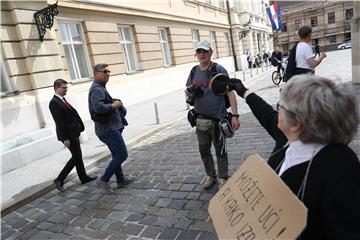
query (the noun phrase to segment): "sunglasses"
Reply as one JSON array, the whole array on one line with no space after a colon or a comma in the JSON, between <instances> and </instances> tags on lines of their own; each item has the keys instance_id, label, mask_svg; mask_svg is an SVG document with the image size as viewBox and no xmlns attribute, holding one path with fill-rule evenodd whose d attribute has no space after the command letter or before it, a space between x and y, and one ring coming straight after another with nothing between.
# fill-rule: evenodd
<instances>
[{"instance_id":1,"label":"sunglasses","mask_svg":"<svg viewBox=\"0 0 360 240\"><path fill-rule=\"evenodd\" d=\"M97 71L97 72L101 72L105 74L110 74L111 71L109 70L105 70L101 71Z\"/></svg>"}]
</instances>

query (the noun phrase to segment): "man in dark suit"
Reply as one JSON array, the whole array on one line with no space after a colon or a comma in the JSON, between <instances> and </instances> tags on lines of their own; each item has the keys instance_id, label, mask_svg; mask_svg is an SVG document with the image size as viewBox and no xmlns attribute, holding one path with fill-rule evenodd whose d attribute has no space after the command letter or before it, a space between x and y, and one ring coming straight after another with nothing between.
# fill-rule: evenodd
<instances>
[{"instance_id":1,"label":"man in dark suit","mask_svg":"<svg viewBox=\"0 0 360 240\"><path fill-rule=\"evenodd\" d=\"M51 113L56 125L56 129L57 137L59 141L63 142L64 146L70 150L72 156L60 173L58 177L54 181L55 186L59 191L64 192L64 188L63 187L65 179L74 167L75 167L80 180L82 185L93 180L97 177L91 177L87 175L85 169L82 158L82 155L79 138L81 132L84 131L84 125L80 117L77 112L67 101L64 97L66 95L68 87L66 81L62 79L58 79L54 81L54 88L55 92L54 96L50 102L49 107Z\"/></svg>"}]
</instances>

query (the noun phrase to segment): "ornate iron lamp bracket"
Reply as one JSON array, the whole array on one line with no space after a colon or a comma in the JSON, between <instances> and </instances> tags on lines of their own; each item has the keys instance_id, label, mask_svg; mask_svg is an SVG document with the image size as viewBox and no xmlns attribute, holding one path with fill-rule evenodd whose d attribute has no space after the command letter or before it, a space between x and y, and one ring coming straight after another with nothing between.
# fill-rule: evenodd
<instances>
[{"instance_id":1,"label":"ornate iron lamp bracket","mask_svg":"<svg viewBox=\"0 0 360 240\"><path fill-rule=\"evenodd\" d=\"M54 22L54 18L58 13L57 5L58 1L56 3L38 11L35 14L34 12L34 16L38 31L39 35L40 41L43 41L44 36L46 32L46 28L51 29L51 26L52 28Z\"/></svg>"}]
</instances>

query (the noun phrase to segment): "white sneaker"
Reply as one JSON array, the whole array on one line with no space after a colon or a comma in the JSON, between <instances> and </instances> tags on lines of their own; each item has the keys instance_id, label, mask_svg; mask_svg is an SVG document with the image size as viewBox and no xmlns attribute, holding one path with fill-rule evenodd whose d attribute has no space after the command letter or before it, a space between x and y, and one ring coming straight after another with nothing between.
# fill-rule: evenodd
<instances>
[{"instance_id":1,"label":"white sneaker","mask_svg":"<svg viewBox=\"0 0 360 240\"><path fill-rule=\"evenodd\" d=\"M227 181L227 179L221 178L218 179L219 185L219 190Z\"/></svg>"}]
</instances>

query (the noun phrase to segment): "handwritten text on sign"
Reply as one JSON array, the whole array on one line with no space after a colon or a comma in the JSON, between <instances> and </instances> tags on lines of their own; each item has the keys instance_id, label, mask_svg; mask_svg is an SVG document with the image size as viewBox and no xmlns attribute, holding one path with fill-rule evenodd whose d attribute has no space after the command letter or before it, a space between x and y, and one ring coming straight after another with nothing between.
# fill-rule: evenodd
<instances>
[{"instance_id":1,"label":"handwritten text on sign","mask_svg":"<svg viewBox=\"0 0 360 240\"><path fill-rule=\"evenodd\" d=\"M306 222L306 208L297 199L290 190L265 162L257 155L253 155L247 159L240 168L217 193L211 200L209 206L209 211L219 238L244 239L248 240L270 238L281 238L294 239L300 234L304 227Z\"/></svg>"}]
</instances>

